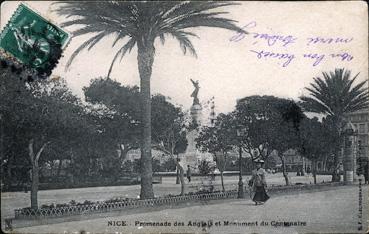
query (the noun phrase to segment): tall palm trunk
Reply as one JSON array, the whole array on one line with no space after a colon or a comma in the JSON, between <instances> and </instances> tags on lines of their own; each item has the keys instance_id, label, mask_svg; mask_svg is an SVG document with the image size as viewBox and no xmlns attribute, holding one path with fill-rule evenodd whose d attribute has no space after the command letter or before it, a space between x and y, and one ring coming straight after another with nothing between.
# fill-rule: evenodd
<instances>
[{"instance_id":1,"label":"tall palm trunk","mask_svg":"<svg viewBox=\"0 0 369 234\"><path fill-rule=\"evenodd\" d=\"M152 72L152 67L154 59L154 54L155 50L152 42L146 40L145 43L140 41L137 43L138 51L138 67L140 78L140 85L141 101L142 111L141 118L143 130L142 134L141 151L141 189L140 198L142 199L153 198L154 196L152 182L152 168L151 145L151 103L150 84L150 80Z\"/></svg>"}]
</instances>

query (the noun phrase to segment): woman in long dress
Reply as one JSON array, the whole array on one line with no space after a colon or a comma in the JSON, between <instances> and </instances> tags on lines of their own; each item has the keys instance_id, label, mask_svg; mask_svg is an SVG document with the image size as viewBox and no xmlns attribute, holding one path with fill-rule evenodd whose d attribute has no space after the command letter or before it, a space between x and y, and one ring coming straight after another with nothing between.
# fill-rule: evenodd
<instances>
[{"instance_id":1,"label":"woman in long dress","mask_svg":"<svg viewBox=\"0 0 369 234\"><path fill-rule=\"evenodd\" d=\"M251 185L251 197L255 204L256 205L262 204L266 202L269 198L269 197L265 189L267 185L265 177L265 171L262 167L262 166L264 162L263 160L258 160L260 161L256 161L256 169L252 171L252 176L249 182L249 185Z\"/></svg>"}]
</instances>

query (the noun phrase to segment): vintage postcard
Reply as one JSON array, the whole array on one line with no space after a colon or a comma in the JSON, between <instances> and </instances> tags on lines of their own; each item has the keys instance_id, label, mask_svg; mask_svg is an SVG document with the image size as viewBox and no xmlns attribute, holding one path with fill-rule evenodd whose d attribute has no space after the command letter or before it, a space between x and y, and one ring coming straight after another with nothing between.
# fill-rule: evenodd
<instances>
[{"instance_id":1,"label":"vintage postcard","mask_svg":"<svg viewBox=\"0 0 369 234\"><path fill-rule=\"evenodd\" d=\"M1 180L1 230L6 233L226 233L368 233L369 103L368 78L368 4L363 1L317 1L311 2L249 1L15 1L1 2L0 53L0 128Z\"/></svg>"}]
</instances>

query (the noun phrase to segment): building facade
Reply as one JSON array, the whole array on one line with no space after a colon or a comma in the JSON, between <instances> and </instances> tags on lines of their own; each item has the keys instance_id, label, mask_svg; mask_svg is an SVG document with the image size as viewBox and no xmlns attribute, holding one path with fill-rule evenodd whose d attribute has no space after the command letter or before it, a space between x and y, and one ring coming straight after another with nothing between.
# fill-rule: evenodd
<instances>
[{"instance_id":1,"label":"building facade","mask_svg":"<svg viewBox=\"0 0 369 234\"><path fill-rule=\"evenodd\" d=\"M306 171L311 171L312 169L312 164L310 160L306 158L301 156L296 150L292 149L288 150L283 154L287 171L296 171L296 172L301 170ZM320 168L318 163L317 167L317 171L321 170L321 166Z\"/></svg>"},{"instance_id":2,"label":"building facade","mask_svg":"<svg viewBox=\"0 0 369 234\"><path fill-rule=\"evenodd\" d=\"M356 133L355 148L356 161L357 163L356 168L359 170L368 163L369 155L368 141L369 141L368 137L369 135L369 111L367 110L363 110L361 111L353 112L346 115L346 120L350 122L351 122L355 129L354 129Z\"/></svg>"}]
</instances>

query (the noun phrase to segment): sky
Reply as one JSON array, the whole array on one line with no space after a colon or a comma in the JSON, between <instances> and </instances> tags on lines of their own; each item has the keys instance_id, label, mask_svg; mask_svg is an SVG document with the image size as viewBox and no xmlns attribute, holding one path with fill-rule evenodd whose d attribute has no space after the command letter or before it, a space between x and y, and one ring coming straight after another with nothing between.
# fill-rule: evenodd
<instances>
[{"instance_id":1,"label":"sky","mask_svg":"<svg viewBox=\"0 0 369 234\"><path fill-rule=\"evenodd\" d=\"M360 73L358 81L368 80L368 26L367 5L361 1L343 2L244 2L239 5L223 7L228 13L223 16L236 20L238 25L248 31L249 35L239 35L229 30L208 28L197 28L189 31L196 33L199 37L192 40L197 52L198 58L188 55L183 55L178 42L168 37L164 46L157 40L155 44L156 52L152 76L152 93L160 93L171 98L172 102L182 106L185 110L189 109L192 103L191 95L193 88L190 78L199 81L200 87L199 98L202 103L214 96L215 100L216 113L233 111L237 99L252 95L273 95L297 100L299 96L308 93L303 87L308 87L315 77L320 77L323 71L332 71L336 68L347 68L354 74ZM63 56L53 74L63 77L74 93L83 98L82 88L89 85L91 80L98 77L105 77L115 53L124 41L112 48L113 36L101 41L96 47L79 55L67 71L65 65L73 51L91 35L71 38L71 40L64 51ZM115 65L111 77L124 85L139 85L137 62L137 52L135 48L130 54L125 56L121 62ZM56 6L47 1L26 1L27 5L57 25L67 20L52 11ZM8 1L1 4L1 28L3 29L20 2L16 1Z\"/></svg>"}]
</instances>

